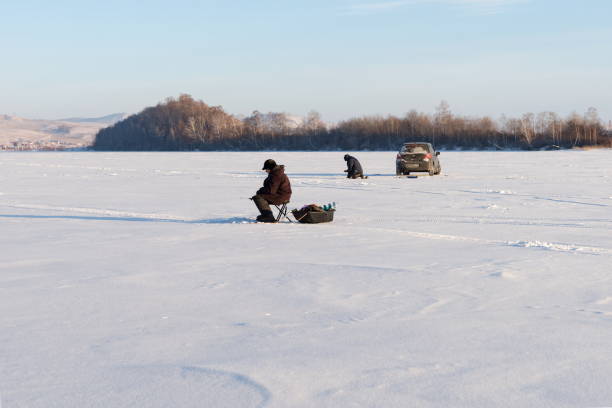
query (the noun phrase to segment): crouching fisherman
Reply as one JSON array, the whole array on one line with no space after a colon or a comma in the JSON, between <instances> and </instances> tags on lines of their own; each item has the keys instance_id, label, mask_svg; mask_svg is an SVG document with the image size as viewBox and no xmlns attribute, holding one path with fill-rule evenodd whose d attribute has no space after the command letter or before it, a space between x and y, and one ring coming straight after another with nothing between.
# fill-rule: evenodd
<instances>
[{"instance_id":1,"label":"crouching fisherman","mask_svg":"<svg viewBox=\"0 0 612 408\"><path fill-rule=\"evenodd\" d=\"M261 214L257 217L257 221L264 222L275 222L276 220L270 208L270 204L280 205L289 202L292 192L290 182L287 176L284 172L284 166L276 164L275 160L269 159L264 162L262 170L265 170L268 174L267 178L264 180L263 187L258 190L255 196L251 197Z\"/></svg>"},{"instance_id":2,"label":"crouching fisherman","mask_svg":"<svg viewBox=\"0 0 612 408\"><path fill-rule=\"evenodd\" d=\"M355 157L345 154L344 159L347 163L347 169L343 171L347 173L347 178L355 179L358 178L364 179L363 170L359 161Z\"/></svg>"}]
</instances>

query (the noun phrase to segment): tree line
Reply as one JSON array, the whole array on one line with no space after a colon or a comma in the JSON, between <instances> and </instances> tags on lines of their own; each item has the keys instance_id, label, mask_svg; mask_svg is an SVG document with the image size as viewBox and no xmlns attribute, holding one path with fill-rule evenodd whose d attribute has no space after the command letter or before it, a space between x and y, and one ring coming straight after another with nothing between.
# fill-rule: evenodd
<instances>
[{"instance_id":1,"label":"tree line","mask_svg":"<svg viewBox=\"0 0 612 408\"><path fill-rule=\"evenodd\" d=\"M584 115L573 114L563 119L553 112L528 113L519 118L502 117L498 122L488 117L475 118L453 115L447 102L442 101L433 114L422 113L412 110L402 117L390 116L368 116L350 119L328 127L314 110L300 120L283 113L263 113L255 111L249 116L241 118L228 114L219 106L210 106L187 95L181 95L144 110L98 132L93 145L94 150L142 151L151 150L175 151L188 150L373 150L395 150L405 141L424 141L444 149L551 149L593 146L612 146L612 135L606 131L596 109L590 107Z\"/></svg>"}]
</instances>

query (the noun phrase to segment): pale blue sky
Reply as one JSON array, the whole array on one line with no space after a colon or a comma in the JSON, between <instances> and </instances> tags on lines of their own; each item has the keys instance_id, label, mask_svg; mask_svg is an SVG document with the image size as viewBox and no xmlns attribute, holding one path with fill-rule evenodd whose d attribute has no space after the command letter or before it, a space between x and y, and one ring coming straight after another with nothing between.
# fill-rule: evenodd
<instances>
[{"instance_id":1,"label":"pale blue sky","mask_svg":"<svg viewBox=\"0 0 612 408\"><path fill-rule=\"evenodd\" d=\"M582 114L589 106L595 106L606 121L612 118L612 0L242 0L104 1L74 0L2 0L0 7L0 112L33 118L59 118L69 116L99 116L115 112L137 112L170 96L188 93L213 105L221 105L230 113L247 114L256 109L262 111L282 111L302 115L314 108L329 122L364 114L403 114L412 109L431 113L442 98L449 102L454 112L465 115L517 116L526 112L553 111L565 115L574 110Z\"/></svg>"}]
</instances>

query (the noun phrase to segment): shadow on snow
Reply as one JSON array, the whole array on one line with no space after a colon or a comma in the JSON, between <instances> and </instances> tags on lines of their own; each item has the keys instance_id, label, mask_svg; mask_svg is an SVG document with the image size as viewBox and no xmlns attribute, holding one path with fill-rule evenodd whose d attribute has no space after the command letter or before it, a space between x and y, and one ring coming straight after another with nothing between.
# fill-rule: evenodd
<instances>
[{"instance_id":1,"label":"shadow on snow","mask_svg":"<svg viewBox=\"0 0 612 408\"><path fill-rule=\"evenodd\" d=\"M0 218L34 219L61 219L74 220L97 221L115 221L138 222L161 222L187 224L233 224L256 223L254 219L243 217L218 218L189 220L178 219L160 218L136 217L120 217L84 216L62 215L34 215L12 214L0 214Z\"/></svg>"}]
</instances>

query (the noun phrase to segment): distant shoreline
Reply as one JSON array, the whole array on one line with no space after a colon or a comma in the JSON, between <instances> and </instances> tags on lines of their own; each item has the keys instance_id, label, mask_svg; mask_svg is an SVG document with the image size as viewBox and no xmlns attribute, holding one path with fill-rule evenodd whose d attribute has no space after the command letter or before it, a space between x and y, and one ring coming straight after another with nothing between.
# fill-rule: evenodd
<instances>
[{"instance_id":1,"label":"distant shoreline","mask_svg":"<svg viewBox=\"0 0 612 408\"><path fill-rule=\"evenodd\" d=\"M349 150L336 149L308 150L284 150L278 149L256 150L154 150L97 150L89 146L84 148L50 149L24 149L20 150L0 149L0 153L73 153L77 152L94 153L263 153L267 152L274 153L340 153L348 151L352 152L369 153L382 152L397 153L398 150L383 149L371 150L357 150L353 149ZM598 145L594 146L586 146L563 148L520 149L516 148L501 149L455 148L438 148L437 150L441 152L546 152L574 150L583 151L612 149L612 146L607 146Z\"/></svg>"}]
</instances>

